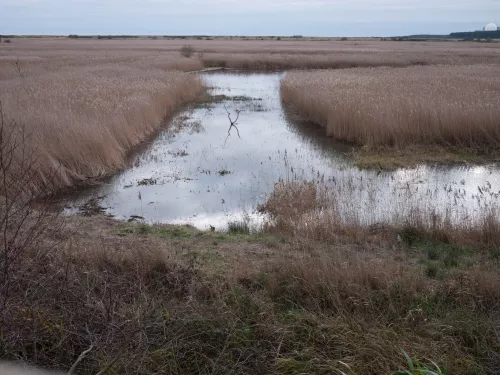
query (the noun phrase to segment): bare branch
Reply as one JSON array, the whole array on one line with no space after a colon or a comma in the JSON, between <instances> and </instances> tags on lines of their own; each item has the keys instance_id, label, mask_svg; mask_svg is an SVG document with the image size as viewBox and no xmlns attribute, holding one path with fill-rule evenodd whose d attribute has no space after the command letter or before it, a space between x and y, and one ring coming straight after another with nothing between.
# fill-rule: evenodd
<instances>
[{"instance_id":1,"label":"bare branch","mask_svg":"<svg viewBox=\"0 0 500 375\"><path fill-rule=\"evenodd\" d=\"M229 137L231 133L231 129L234 127L236 130L239 138L241 139L241 138L238 127L237 128L236 124L240 116L241 110L237 110L235 111L237 115L235 120L233 121L231 117L231 113L230 112L224 104L224 109L226 110L228 117L228 118L230 122L230 126L228 130L228 136L227 136L224 144L226 144L227 140Z\"/></svg>"},{"instance_id":2,"label":"bare branch","mask_svg":"<svg viewBox=\"0 0 500 375\"><path fill-rule=\"evenodd\" d=\"M67 373L67 375L72 375L81 361L85 358L88 353L93 350L94 346L92 344L90 347L83 352L82 352L78 358Z\"/></svg>"},{"instance_id":3,"label":"bare branch","mask_svg":"<svg viewBox=\"0 0 500 375\"><path fill-rule=\"evenodd\" d=\"M28 142L30 135L23 126L19 126L15 121L7 119L0 101L0 325L2 325L3 315L10 297L13 283L17 275L22 274L22 260L30 250L35 250L32 255L37 256L45 252L46 244L41 245L39 240L44 233L51 218L58 214L49 213L46 197L43 196L44 192L33 184L38 174L38 166L37 159Z\"/></svg>"},{"instance_id":4,"label":"bare branch","mask_svg":"<svg viewBox=\"0 0 500 375\"><path fill-rule=\"evenodd\" d=\"M96 374L97 375L102 375L108 372L111 368L120 358L120 356L116 356L112 361Z\"/></svg>"}]
</instances>

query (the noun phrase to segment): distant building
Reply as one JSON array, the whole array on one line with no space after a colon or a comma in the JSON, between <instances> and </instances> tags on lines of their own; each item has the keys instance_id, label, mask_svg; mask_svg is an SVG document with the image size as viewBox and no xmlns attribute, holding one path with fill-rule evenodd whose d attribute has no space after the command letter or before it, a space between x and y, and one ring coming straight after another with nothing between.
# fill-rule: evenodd
<instances>
[{"instance_id":1,"label":"distant building","mask_svg":"<svg viewBox=\"0 0 500 375\"><path fill-rule=\"evenodd\" d=\"M483 31L495 31L500 30L500 29L497 25L493 23L490 23L485 26L484 25Z\"/></svg>"}]
</instances>

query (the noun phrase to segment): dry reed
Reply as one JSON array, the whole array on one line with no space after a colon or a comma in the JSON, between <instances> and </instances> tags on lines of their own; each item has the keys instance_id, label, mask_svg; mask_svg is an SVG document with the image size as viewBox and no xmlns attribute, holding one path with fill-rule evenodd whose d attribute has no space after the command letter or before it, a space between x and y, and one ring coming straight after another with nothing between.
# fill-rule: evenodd
<instances>
[{"instance_id":1,"label":"dry reed","mask_svg":"<svg viewBox=\"0 0 500 375\"><path fill-rule=\"evenodd\" d=\"M321 182L289 181L276 184L264 207L273 220L266 224L266 230L276 233L286 233L295 237L316 241L330 241L348 243L354 241L363 241L368 238L386 244L391 244L399 237L410 231L412 237L427 238L492 251L500 244L500 211L495 198L481 197L472 206L459 201L444 203L438 199L434 201L426 195L419 195L410 190L401 191L401 187L386 188L390 191L389 196L372 190L369 178L362 184L356 185L347 177L343 182L338 182L333 185Z\"/></svg>"},{"instance_id":2,"label":"dry reed","mask_svg":"<svg viewBox=\"0 0 500 375\"><path fill-rule=\"evenodd\" d=\"M459 259L461 268L437 278L429 278L418 261L421 253L407 250L403 244L391 249L364 243L315 242L303 237L299 240L197 231L192 228L121 223L96 217L67 223L65 230L47 233L46 242L56 235L60 242L55 252L42 255L28 251L23 259L25 267L12 273L11 301L2 317L0 355L7 360L17 358L47 368L67 370L91 344L94 348L76 370L82 374L94 374L112 364L114 372L126 374L167 373L218 373L230 368L240 374L299 373L331 374L342 360L360 373L388 374L403 364L404 358L397 353L403 347L414 356L433 359L449 366L454 374L483 373L489 364L487 356L495 353L493 318L500 295L497 286L499 276L494 262L478 257L471 268Z\"/></svg>"},{"instance_id":3,"label":"dry reed","mask_svg":"<svg viewBox=\"0 0 500 375\"><path fill-rule=\"evenodd\" d=\"M122 167L127 151L161 126L164 119L185 103L194 99L203 87L197 76L174 72L168 72L149 67L148 69L129 67L121 65L100 65L68 69L57 73L47 73L37 76L18 77L2 81L0 95L4 114L25 128L30 135L29 144L35 152L40 166L38 185L48 184L57 187L70 185L77 181L106 174Z\"/></svg>"},{"instance_id":4,"label":"dry reed","mask_svg":"<svg viewBox=\"0 0 500 375\"><path fill-rule=\"evenodd\" d=\"M208 66L223 66L234 68L270 70L280 69L341 68L388 65L394 66L449 64L457 65L472 64L498 64L500 60L500 43L446 42L399 42L372 40L353 40L345 41L331 40L289 40L233 38L216 37L209 40L188 39L162 40L139 39L135 40L80 40L57 38L19 39L12 45L0 45L0 80L8 77L11 66L3 60L31 60L27 64L34 73L44 68L55 71L66 66L109 63L125 63L129 65L152 63L158 67L185 71L201 69L203 63ZM190 58L181 58L182 47L187 45L191 46L195 55Z\"/></svg>"},{"instance_id":5,"label":"dry reed","mask_svg":"<svg viewBox=\"0 0 500 375\"><path fill-rule=\"evenodd\" d=\"M392 146L401 148L410 145L435 145L451 147L467 147L481 150L497 148L500 143L500 69L496 66L441 66L400 68L352 69L337 71L296 72L288 73L281 83L281 98L287 103L293 104L304 116L325 127L328 135L337 139L367 146Z\"/></svg>"},{"instance_id":6,"label":"dry reed","mask_svg":"<svg viewBox=\"0 0 500 375\"><path fill-rule=\"evenodd\" d=\"M307 69L342 69L358 67L371 67L382 66L401 67L413 65L423 65L428 63L414 57L410 56L396 56L392 55L375 53L371 54L359 53L349 54L345 53L331 54L309 54L289 53L267 54L259 53L249 54L241 53L237 54L217 53L207 54L202 59L205 65L209 67L221 67L233 69L264 70Z\"/></svg>"}]
</instances>

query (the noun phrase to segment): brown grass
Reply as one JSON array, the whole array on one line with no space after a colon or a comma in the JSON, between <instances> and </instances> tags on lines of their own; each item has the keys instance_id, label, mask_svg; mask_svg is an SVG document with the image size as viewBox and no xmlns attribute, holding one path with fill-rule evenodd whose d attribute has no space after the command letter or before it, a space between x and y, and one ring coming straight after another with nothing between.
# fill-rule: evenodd
<instances>
[{"instance_id":1,"label":"brown grass","mask_svg":"<svg viewBox=\"0 0 500 375\"><path fill-rule=\"evenodd\" d=\"M388 66L395 67L403 67L405 66L427 64L410 56L398 56L376 53L372 54L360 53L315 54L289 53L266 54L260 53L248 54L242 53L236 54L213 53L209 54L205 54L202 60L207 67L221 67L233 69L264 70L309 69L343 69L357 67Z\"/></svg>"},{"instance_id":2,"label":"brown grass","mask_svg":"<svg viewBox=\"0 0 500 375\"><path fill-rule=\"evenodd\" d=\"M73 40L61 38L24 39L24 38L9 46L0 44L0 80L10 68L9 64L5 64L1 60L18 58L32 60L32 70L37 71L39 65L47 65L47 68L55 70L69 64L73 65L109 63L126 63L130 65L155 59L161 66L181 70L197 70L204 64L208 66L224 66L234 68L271 70L279 69L328 68L340 68L387 65L394 66L447 64L459 65L470 64L496 64L500 62L500 43L446 42L398 42L370 40L351 40L347 41L329 40L250 40L239 38L214 38L210 40L185 39L169 40ZM181 51L186 44L195 52L192 58L181 58Z\"/></svg>"},{"instance_id":3,"label":"brown grass","mask_svg":"<svg viewBox=\"0 0 500 375\"><path fill-rule=\"evenodd\" d=\"M26 132L30 133L29 144L36 153L40 167L38 185L50 184L56 187L67 186L84 179L104 175L124 166L124 161L127 151L161 126L166 116L170 115L182 105L196 97L203 86L196 76L170 71L164 71L150 67L144 69L115 64L91 66L67 69L60 72L14 78L2 81L0 98L5 116L25 127ZM56 170L57 176L51 179Z\"/></svg>"},{"instance_id":4,"label":"brown grass","mask_svg":"<svg viewBox=\"0 0 500 375\"><path fill-rule=\"evenodd\" d=\"M218 373L230 371L243 374L288 374L305 373L332 374L343 360L359 373L387 374L405 365L401 347L417 358L430 358L450 367L453 374L484 373L495 364L493 355L500 349L494 335L499 276L493 262L476 254L458 260L457 267L440 269L441 277L427 277L426 251L393 241L391 246L377 245L368 237L360 243L316 242L309 240L292 240L269 236L233 235L198 231L188 227L124 224L113 220L95 217L68 222L64 231L48 232L45 240L61 242L53 252L43 255L27 253L22 271L12 274L12 301L2 316L0 355L6 360L19 359L51 369L67 370L82 352L92 345L93 349L78 367L77 373L91 374L111 366L112 372L127 374L168 373Z\"/></svg>"},{"instance_id":5,"label":"brown grass","mask_svg":"<svg viewBox=\"0 0 500 375\"><path fill-rule=\"evenodd\" d=\"M287 74L281 85L281 95L283 100L294 105L303 115L326 128L327 134L337 139L369 147L379 146L401 148L411 145L435 145L460 148L470 148L485 151L497 148L500 143L500 130L498 126L500 119L500 69L496 66L439 66L433 67L413 67L397 69L384 68L370 69L351 69L339 71L294 72Z\"/></svg>"},{"instance_id":6,"label":"brown grass","mask_svg":"<svg viewBox=\"0 0 500 375\"><path fill-rule=\"evenodd\" d=\"M277 183L264 207L273 219L267 224L267 230L276 233L282 233L314 241L353 242L363 242L367 237L385 246L397 239L401 241L405 238L423 238L468 246L472 248L495 252L500 243L500 231L499 208L495 201L482 202L482 198L477 199L480 209L456 204L439 208L425 200L427 196L415 195L410 191L404 192L398 187L394 188L393 196L398 195L403 201L398 204L392 204L392 208L382 214L381 207L387 199L372 191L369 180L357 187L347 177L344 183L336 183L334 187L318 182L295 181Z\"/></svg>"}]
</instances>

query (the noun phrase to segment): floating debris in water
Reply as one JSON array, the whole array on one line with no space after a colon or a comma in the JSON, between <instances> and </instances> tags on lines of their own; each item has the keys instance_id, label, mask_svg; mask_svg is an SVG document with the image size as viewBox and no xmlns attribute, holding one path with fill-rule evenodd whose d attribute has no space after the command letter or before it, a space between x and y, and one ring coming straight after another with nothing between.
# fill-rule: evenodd
<instances>
[{"instance_id":1,"label":"floating debris in water","mask_svg":"<svg viewBox=\"0 0 500 375\"><path fill-rule=\"evenodd\" d=\"M186 150L176 150L172 151L168 151L168 155L169 154L175 157L184 157L189 155Z\"/></svg>"},{"instance_id":2,"label":"floating debris in water","mask_svg":"<svg viewBox=\"0 0 500 375\"><path fill-rule=\"evenodd\" d=\"M137 186L146 186L155 185L157 184L157 180L152 178L146 178L139 181L138 180Z\"/></svg>"},{"instance_id":3,"label":"floating debris in water","mask_svg":"<svg viewBox=\"0 0 500 375\"><path fill-rule=\"evenodd\" d=\"M102 206L101 207L100 201L106 197L102 196L99 196L101 197L95 197L91 198L79 207L79 213L80 215L90 217L88 216L93 216L101 214L105 212L107 208Z\"/></svg>"},{"instance_id":4,"label":"floating debris in water","mask_svg":"<svg viewBox=\"0 0 500 375\"><path fill-rule=\"evenodd\" d=\"M177 176L173 175L175 176L172 176L172 178L174 182L181 181L181 180L187 182L187 181L191 181L195 180L195 179L187 177L183 177Z\"/></svg>"},{"instance_id":5,"label":"floating debris in water","mask_svg":"<svg viewBox=\"0 0 500 375\"><path fill-rule=\"evenodd\" d=\"M134 222L142 220L144 220L144 217L136 215L131 215L129 219L126 221L130 222Z\"/></svg>"}]
</instances>

